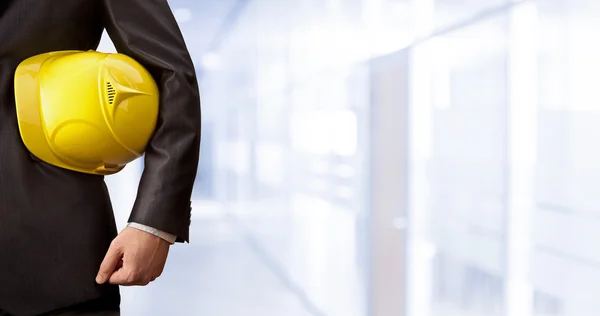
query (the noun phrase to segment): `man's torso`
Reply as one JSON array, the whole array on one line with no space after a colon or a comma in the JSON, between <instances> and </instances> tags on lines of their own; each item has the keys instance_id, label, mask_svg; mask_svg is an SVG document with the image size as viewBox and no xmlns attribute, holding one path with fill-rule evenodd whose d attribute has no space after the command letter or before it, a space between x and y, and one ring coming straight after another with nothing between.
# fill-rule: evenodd
<instances>
[{"instance_id":1,"label":"man's torso","mask_svg":"<svg viewBox=\"0 0 600 316\"><path fill-rule=\"evenodd\" d=\"M0 6L0 309L15 315L31 315L78 303L117 291L116 287L95 285L95 274L110 242L117 233L107 190L102 177L79 174L54 167L37 160L28 153L20 138L16 119L13 88L14 70L21 61L34 55L51 51L96 49L102 33L102 23L97 0L1 0Z\"/></svg>"}]
</instances>

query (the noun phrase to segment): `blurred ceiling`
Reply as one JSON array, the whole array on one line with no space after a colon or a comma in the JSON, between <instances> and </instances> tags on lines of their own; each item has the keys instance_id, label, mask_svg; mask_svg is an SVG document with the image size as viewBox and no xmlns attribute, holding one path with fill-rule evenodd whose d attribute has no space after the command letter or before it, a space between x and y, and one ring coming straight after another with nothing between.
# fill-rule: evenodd
<instances>
[{"instance_id":1,"label":"blurred ceiling","mask_svg":"<svg viewBox=\"0 0 600 316\"><path fill-rule=\"evenodd\" d=\"M194 52L195 59L200 57L208 52L215 51L220 49L221 41L225 38L240 16L249 0L169 0L169 3L180 25L190 51Z\"/></svg>"},{"instance_id":2,"label":"blurred ceiling","mask_svg":"<svg viewBox=\"0 0 600 316\"><path fill-rule=\"evenodd\" d=\"M402 46L401 35L411 32L411 21L414 17L410 0L167 0L180 26L193 59L199 73L204 74L210 58L217 59L214 63L226 60L231 69L242 72L244 68L253 68L255 63L249 62L258 52L264 58L272 55L274 60L291 44L296 52L307 48L306 57L317 48L324 53L337 45L344 45L381 37L378 41L391 47ZM436 0L436 26L451 25L462 19L475 15L479 12L502 5L507 0ZM485 37L497 38L482 26L471 31L485 32ZM101 50L112 50L110 41L105 38L101 44ZM389 40L389 38L399 38L398 43ZM464 37L467 33L463 31L457 36ZM495 25L490 25L494 30L499 28Z\"/></svg>"}]
</instances>

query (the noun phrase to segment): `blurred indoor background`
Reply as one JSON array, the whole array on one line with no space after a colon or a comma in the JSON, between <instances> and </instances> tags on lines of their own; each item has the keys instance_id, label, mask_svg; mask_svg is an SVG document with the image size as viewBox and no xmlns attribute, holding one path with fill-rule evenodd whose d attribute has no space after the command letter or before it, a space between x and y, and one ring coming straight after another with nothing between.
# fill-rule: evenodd
<instances>
[{"instance_id":1,"label":"blurred indoor background","mask_svg":"<svg viewBox=\"0 0 600 316\"><path fill-rule=\"evenodd\" d=\"M194 195L191 244L173 245L164 275L147 288L123 288L123 315L227 316L598 316L600 311L600 146L594 135L600 135L600 41L595 34L600 26L600 0L169 0L196 65L202 99L203 127L201 158ZM139 161L108 180L120 228L124 227L134 198L143 164ZM109 38L105 36L99 50L114 51Z\"/></svg>"}]
</instances>

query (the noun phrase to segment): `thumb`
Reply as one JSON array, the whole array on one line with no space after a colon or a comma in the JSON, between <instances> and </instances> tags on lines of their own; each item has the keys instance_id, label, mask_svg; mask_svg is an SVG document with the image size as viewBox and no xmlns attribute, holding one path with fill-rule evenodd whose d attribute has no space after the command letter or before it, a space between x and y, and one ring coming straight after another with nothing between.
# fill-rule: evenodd
<instances>
[{"instance_id":1,"label":"thumb","mask_svg":"<svg viewBox=\"0 0 600 316\"><path fill-rule=\"evenodd\" d=\"M97 284L102 284L106 282L114 272L116 267L120 260L123 253L121 248L111 244L100 267L96 280Z\"/></svg>"}]
</instances>

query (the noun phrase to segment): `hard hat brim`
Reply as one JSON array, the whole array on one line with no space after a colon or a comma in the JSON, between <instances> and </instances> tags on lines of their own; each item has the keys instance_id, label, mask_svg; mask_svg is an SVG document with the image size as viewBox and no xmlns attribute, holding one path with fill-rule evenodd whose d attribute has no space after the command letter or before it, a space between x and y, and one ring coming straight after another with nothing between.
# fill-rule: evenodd
<instances>
[{"instance_id":1,"label":"hard hat brim","mask_svg":"<svg viewBox=\"0 0 600 316\"><path fill-rule=\"evenodd\" d=\"M66 164L54 153L49 144L47 138L41 115L40 84L40 71L43 65L48 59L78 53L81 51L60 51L42 54L29 58L20 63L16 69L14 82L15 88L16 113L21 137L24 144L31 154L43 161L52 165L80 172L90 172L87 170L80 170Z\"/></svg>"}]
</instances>

